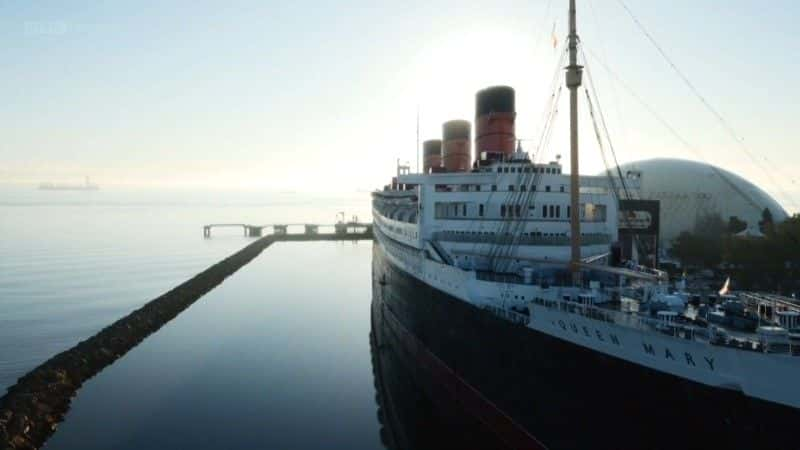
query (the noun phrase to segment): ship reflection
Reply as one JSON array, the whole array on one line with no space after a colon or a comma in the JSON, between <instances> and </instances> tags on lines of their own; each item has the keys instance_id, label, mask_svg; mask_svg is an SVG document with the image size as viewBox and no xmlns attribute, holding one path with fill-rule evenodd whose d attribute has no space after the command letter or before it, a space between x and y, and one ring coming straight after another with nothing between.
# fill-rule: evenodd
<instances>
[{"instance_id":1,"label":"ship reflection","mask_svg":"<svg viewBox=\"0 0 800 450\"><path fill-rule=\"evenodd\" d=\"M403 348L402 343L376 310L381 308L381 299L373 298L373 310L370 343L374 382L376 392L377 416L381 425L380 436L382 444L389 450L467 448L500 449L510 448L501 441L476 418L465 412L457 400L449 396L417 363Z\"/></svg>"},{"instance_id":2,"label":"ship reflection","mask_svg":"<svg viewBox=\"0 0 800 450\"><path fill-rule=\"evenodd\" d=\"M407 294L385 264L378 247L373 252L373 299L371 305L371 322L370 345L381 441L387 449L448 449L452 448L511 449L538 449L544 447L507 417L486 407L485 399L439 360L426 346L399 321L394 312L403 304L399 300Z\"/></svg>"}]
</instances>

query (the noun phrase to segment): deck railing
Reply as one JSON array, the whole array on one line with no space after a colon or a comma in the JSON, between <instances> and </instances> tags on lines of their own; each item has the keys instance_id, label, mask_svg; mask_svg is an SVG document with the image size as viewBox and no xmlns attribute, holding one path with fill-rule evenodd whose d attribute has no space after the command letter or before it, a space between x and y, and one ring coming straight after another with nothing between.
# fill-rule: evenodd
<instances>
[{"instance_id":1,"label":"deck railing","mask_svg":"<svg viewBox=\"0 0 800 450\"><path fill-rule=\"evenodd\" d=\"M539 305L592 319L611 323L647 332L656 332L679 339L707 342L717 346L722 346L746 351L767 352L766 348L759 339L747 337L738 337L716 332L713 328L699 326L677 321L670 322L660 319L647 317L633 311L618 311L590 305L586 305L571 301L547 300L537 297L533 302ZM790 343L783 351L767 351L771 353L788 353L800 357L800 345ZM776 349L784 346L772 344Z\"/></svg>"},{"instance_id":2,"label":"deck railing","mask_svg":"<svg viewBox=\"0 0 800 450\"><path fill-rule=\"evenodd\" d=\"M570 244L570 238L566 236L519 236L500 234L494 234L460 233L453 231L440 231L433 233L433 238L438 241L453 242L482 243L505 245L530 245L553 246L566 246ZM586 234L581 237L581 245L605 245L610 243L610 236L606 234Z\"/></svg>"}]
</instances>

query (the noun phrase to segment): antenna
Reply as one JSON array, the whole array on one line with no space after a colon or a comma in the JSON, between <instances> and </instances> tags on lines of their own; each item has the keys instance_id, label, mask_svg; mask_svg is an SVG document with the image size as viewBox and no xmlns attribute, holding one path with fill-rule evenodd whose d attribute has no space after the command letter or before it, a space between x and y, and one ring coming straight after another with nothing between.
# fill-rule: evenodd
<instances>
[{"instance_id":1,"label":"antenna","mask_svg":"<svg viewBox=\"0 0 800 450\"><path fill-rule=\"evenodd\" d=\"M417 105L416 114L416 145L415 149L417 161L416 164L416 172L419 173L420 171L420 155L419 157L420 152L419 131L420 116L419 105Z\"/></svg>"}]
</instances>

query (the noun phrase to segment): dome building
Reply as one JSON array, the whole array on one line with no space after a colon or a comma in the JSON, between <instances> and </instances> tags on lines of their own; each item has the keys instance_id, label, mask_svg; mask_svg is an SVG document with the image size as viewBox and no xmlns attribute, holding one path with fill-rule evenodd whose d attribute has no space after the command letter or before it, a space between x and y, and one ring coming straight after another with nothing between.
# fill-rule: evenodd
<instances>
[{"instance_id":1,"label":"dome building","mask_svg":"<svg viewBox=\"0 0 800 450\"><path fill-rule=\"evenodd\" d=\"M727 222L732 215L747 223L748 230L757 230L764 208L769 209L775 222L784 221L789 215L778 202L762 190L743 178L731 172L705 163L680 159L658 158L619 165L624 176L641 174L639 191L632 196L647 200L660 200L660 248L668 248L672 240L682 232L694 230L697 219L709 215L718 214Z\"/></svg>"}]
</instances>

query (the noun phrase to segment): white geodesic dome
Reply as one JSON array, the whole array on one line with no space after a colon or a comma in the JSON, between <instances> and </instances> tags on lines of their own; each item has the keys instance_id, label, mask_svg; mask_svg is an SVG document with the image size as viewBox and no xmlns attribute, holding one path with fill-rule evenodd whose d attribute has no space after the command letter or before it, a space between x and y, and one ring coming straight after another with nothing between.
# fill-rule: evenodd
<instances>
[{"instance_id":1,"label":"white geodesic dome","mask_svg":"<svg viewBox=\"0 0 800 450\"><path fill-rule=\"evenodd\" d=\"M693 231L697 219L709 214L718 214L727 222L732 215L748 223L749 229L757 229L765 207L769 209L776 223L788 218L788 214L778 202L765 192L745 179L729 171L701 162L677 159L657 158L619 165L624 175L629 171L637 171L641 173L641 188L639 192L640 199L660 200L660 239L662 248L669 247L671 240L683 231Z\"/></svg>"}]
</instances>

